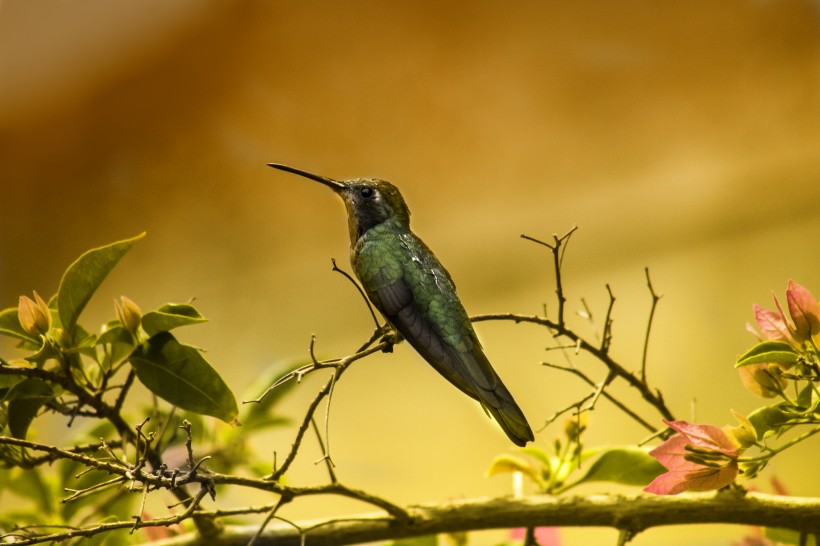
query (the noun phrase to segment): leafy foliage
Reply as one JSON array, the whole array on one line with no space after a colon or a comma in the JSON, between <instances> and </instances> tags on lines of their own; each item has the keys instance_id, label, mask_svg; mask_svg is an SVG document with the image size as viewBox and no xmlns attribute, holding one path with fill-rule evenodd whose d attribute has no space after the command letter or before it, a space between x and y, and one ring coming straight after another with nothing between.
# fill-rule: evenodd
<instances>
[{"instance_id":1,"label":"leafy foliage","mask_svg":"<svg viewBox=\"0 0 820 546\"><path fill-rule=\"evenodd\" d=\"M22 296L18 307L0 311L0 334L16 340L23 358L0 360L0 439L6 434L22 443L0 442L0 491L31 501L0 513L0 530L18 529L17 536L27 536L27 529L68 525L104 504L109 518L129 521L139 496L133 493L147 490L149 485L124 487L125 480L93 469L95 464L132 459L136 463L123 466L125 476L151 464L154 470L182 476L187 466L189 474L194 463L186 454L186 437L173 422L197 429L197 451L215 467L227 472L243 465L258 474L263 465L246 445L248 438L235 426L244 418L255 431L287 423L287 418L274 416L275 406L292 386L284 385L263 404L251 404L240 412L234 394L198 348L183 344L169 331L207 321L192 304L167 304L145 314L126 296L115 301L115 317L94 334L78 323L81 313L112 269L145 234L91 250L79 257L64 274L57 293L48 303L35 292L33 298ZM66 440L75 446L58 454L38 453L26 447L32 423L46 413L61 414L70 424L79 417L91 417ZM135 379L170 406L157 405L136 410L156 422L155 430L147 434L129 425L122 406ZM132 540L127 528L91 535L84 544L121 544ZM260 381L272 382L290 369L277 366L260 375ZM213 416L228 424L220 426L207 425L201 416ZM45 463L53 464L57 472L41 470ZM104 459L96 459L96 452L103 452ZM147 423L143 416L133 421Z\"/></svg>"}]
</instances>

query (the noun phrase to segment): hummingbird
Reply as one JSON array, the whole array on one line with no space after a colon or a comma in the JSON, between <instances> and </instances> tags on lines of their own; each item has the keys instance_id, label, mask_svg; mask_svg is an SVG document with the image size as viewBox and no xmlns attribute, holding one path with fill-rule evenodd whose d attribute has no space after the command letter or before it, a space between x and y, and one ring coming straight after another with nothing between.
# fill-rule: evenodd
<instances>
[{"instance_id":1,"label":"hummingbird","mask_svg":"<svg viewBox=\"0 0 820 546\"><path fill-rule=\"evenodd\" d=\"M468 315L458 296L451 276L429 248L410 228L410 211L398 189L388 181L370 178L336 180L277 163L268 163L270 167L298 175L320 183L332 189L344 202L348 216L351 265L368 298L397 332L441 375L464 393L479 402L495 419L512 442L520 447L534 440L533 433L523 413L485 355Z\"/></svg>"}]
</instances>

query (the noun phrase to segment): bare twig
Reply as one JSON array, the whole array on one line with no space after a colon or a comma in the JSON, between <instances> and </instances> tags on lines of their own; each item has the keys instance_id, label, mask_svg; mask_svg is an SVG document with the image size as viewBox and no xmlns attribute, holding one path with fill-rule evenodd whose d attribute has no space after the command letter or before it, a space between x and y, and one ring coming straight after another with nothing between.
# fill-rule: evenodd
<instances>
[{"instance_id":1,"label":"bare twig","mask_svg":"<svg viewBox=\"0 0 820 546\"><path fill-rule=\"evenodd\" d=\"M388 345L388 341L383 341L376 345L343 358L336 360L320 362L316 365L310 364L300 368L283 377L277 384L281 384L294 377L300 377L317 369L331 367L335 370L332 376L314 398L308 407L306 413L298 430L290 451L280 467L267 478L272 481L278 481L288 469L294 460L305 433L316 410L323 399L330 394L336 382L350 364L367 356L381 351Z\"/></svg>"},{"instance_id":2,"label":"bare twig","mask_svg":"<svg viewBox=\"0 0 820 546\"><path fill-rule=\"evenodd\" d=\"M657 294L654 290L651 281L649 273L649 269L648 266L645 270L647 285L652 298L652 302L648 319L642 356L641 371L641 380L646 384L646 370L647 356L650 334L654 316L658 302L662 296Z\"/></svg>"},{"instance_id":3,"label":"bare twig","mask_svg":"<svg viewBox=\"0 0 820 546\"><path fill-rule=\"evenodd\" d=\"M553 235L554 242L551 244L526 235L520 235L523 239L531 241L546 247L552 251L556 284L556 294L558 301L558 324L564 327L564 305L566 301L564 294L561 273L561 268L566 244L573 233L577 230L577 226L575 226L562 236Z\"/></svg>"},{"instance_id":4,"label":"bare twig","mask_svg":"<svg viewBox=\"0 0 820 546\"><path fill-rule=\"evenodd\" d=\"M356 281L351 275L337 266L335 259L332 259L332 270L341 274L349 280L357 289L362 298L366 304L377 329L381 327L380 323L374 310L370 302L361 286Z\"/></svg>"},{"instance_id":5,"label":"bare twig","mask_svg":"<svg viewBox=\"0 0 820 546\"><path fill-rule=\"evenodd\" d=\"M675 420L673 415L667 406L661 394L651 388L600 348L586 341L572 330L549 319L537 316L508 313L474 315L470 317L473 322L496 320L511 321L517 323L527 323L539 325L548 328L557 336L563 336L576 343L579 349L592 355L614 373L617 378L621 378L640 393L644 400L657 410L664 419Z\"/></svg>"},{"instance_id":6,"label":"bare twig","mask_svg":"<svg viewBox=\"0 0 820 546\"><path fill-rule=\"evenodd\" d=\"M315 421L315 418L311 418L311 424L323 455L316 463L324 462L328 472L331 483L337 483L337 478L334 469L334 465L330 456L329 449L325 447L325 442L323 441L321 433ZM326 427L325 434L328 435L327 422L326 423Z\"/></svg>"},{"instance_id":7,"label":"bare twig","mask_svg":"<svg viewBox=\"0 0 820 546\"><path fill-rule=\"evenodd\" d=\"M602 337L601 349L604 354L608 353L611 344L612 336L612 327L613 321L612 316L612 312L616 298L613 293L609 284L606 284L606 289L609 296L609 302L604 322Z\"/></svg>"}]
</instances>

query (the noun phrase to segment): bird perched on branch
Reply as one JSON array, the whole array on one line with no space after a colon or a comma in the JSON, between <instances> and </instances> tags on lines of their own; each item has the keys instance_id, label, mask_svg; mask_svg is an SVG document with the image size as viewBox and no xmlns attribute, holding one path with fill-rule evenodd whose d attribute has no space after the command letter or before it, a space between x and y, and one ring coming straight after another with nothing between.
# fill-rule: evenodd
<instances>
[{"instance_id":1,"label":"bird perched on branch","mask_svg":"<svg viewBox=\"0 0 820 546\"><path fill-rule=\"evenodd\" d=\"M409 210L398 189L387 181L375 179L336 180L277 163L269 163L271 167L316 181L332 189L346 204L351 245L350 258L353 269L370 301L415 350L444 377L463 392L478 401L496 420L513 443L522 446L535 438L523 413L485 355L467 313L457 296L455 286L449 274L425 243L410 230Z\"/></svg>"}]
</instances>

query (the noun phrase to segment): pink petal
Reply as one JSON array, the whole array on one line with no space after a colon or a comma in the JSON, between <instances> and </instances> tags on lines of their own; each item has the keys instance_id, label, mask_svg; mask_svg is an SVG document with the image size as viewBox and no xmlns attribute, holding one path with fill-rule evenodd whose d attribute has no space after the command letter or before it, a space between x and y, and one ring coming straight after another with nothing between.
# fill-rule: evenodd
<instances>
[{"instance_id":1,"label":"pink petal","mask_svg":"<svg viewBox=\"0 0 820 546\"><path fill-rule=\"evenodd\" d=\"M668 439L650 452L649 454L660 462L667 469L674 472L688 472L699 467L696 463L685 460L683 456L689 453L685 450L685 446L689 444L689 440L681 434L676 434Z\"/></svg>"},{"instance_id":2,"label":"pink petal","mask_svg":"<svg viewBox=\"0 0 820 546\"><path fill-rule=\"evenodd\" d=\"M731 483L737 475L738 469L737 464L733 462L724 467L716 468L699 466L699 470L687 472L679 471L670 471L658 477L642 490L646 492L662 495L674 495L689 490L714 490L722 488Z\"/></svg>"},{"instance_id":3,"label":"pink petal","mask_svg":"<svg viewBox=\"0 0 820 546\"><path fill-rule=\"evenodd\" d=\"M794 327L787 319L781 305L773 290L772 295L778 311L780 315L780 319L785 326L788 330L788 335L786 341L790 341L794 334Z\"/></svg>"},{"instance_id":4,"label":"pink petal","mask_svg":"<svg viewBox=\"0 0 820 546\"><path fill-rule=\"evenodd\" d=\"M660 495L675 495L683 492L687 489L685 484L686 476L686 472L668 472L659 476L643 489L644 492L652 493Z\"/></svg>"},{"instance_id":5,"label":"pink petal","mask_svg":"<svg viewBox=\"0 0 820 546\"><path fill-rule=\"evenodd\" d=\"M724 453L734 457L739 453L738 447L735 443L721 428L710 425L700 424L691 424L685 421L671 421L663 420L669 427L679 432L685 436L693 447Z\"/></svg>"},{"instance_id":6,"label":"pink petal","mask_svg":"<svg viewBox=\"0 0 820 546\"><path fill-rule=\"evenodd\" d=\"M702 470L688 474L685 483L687 490L715 490L726 486L733 482L738 472L738 467L736 461L719 468L701 467Z\"/></svg>"},{"instance_id":7,"label":"pink petal","mask_svg":"<svg viewBox=\"0 0 820 546\"><path fill-rule=\"evenodd\" d=\"M764 338L768 340L789 341L789 336L788 327L779 313L768 309L763 308L755 304L753 308L755 320L759 327Z\"/></svg>"},{"instance_id":8,"label":"pink petal","mask_svg":"<svg viewBox=\"0 0 820 546\"><path fill-rule=\"evenodd\" d=\"M812 335L820 332L820 318L818 318L818 305L817 301L809 291L799 284L792 280L789 280L786 296L790 314L795 325L795 329L799 340L805 340Z\"/></svg>"}]
</instances>

